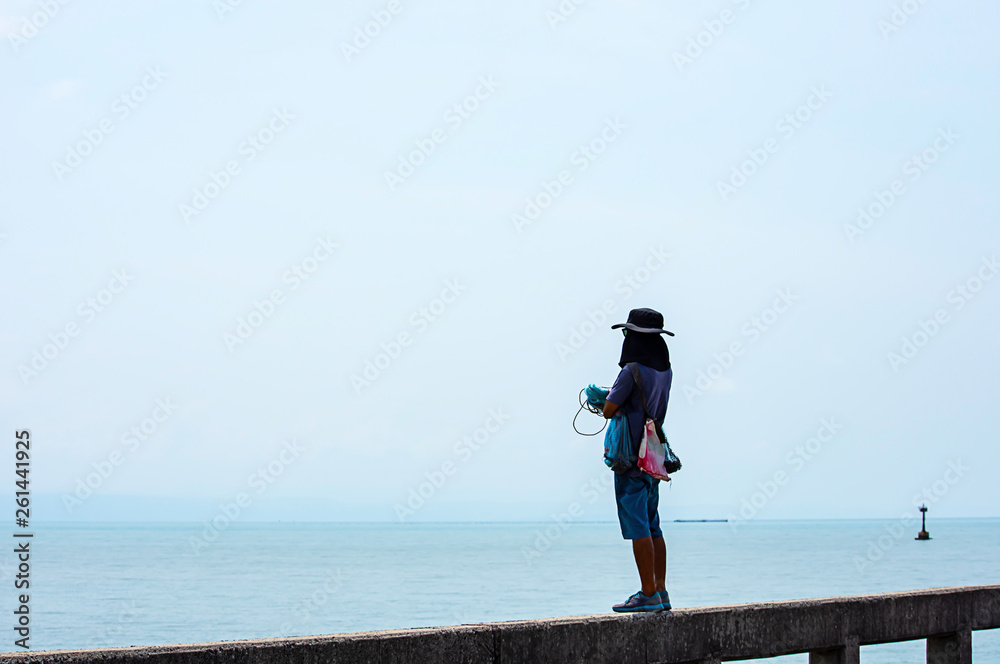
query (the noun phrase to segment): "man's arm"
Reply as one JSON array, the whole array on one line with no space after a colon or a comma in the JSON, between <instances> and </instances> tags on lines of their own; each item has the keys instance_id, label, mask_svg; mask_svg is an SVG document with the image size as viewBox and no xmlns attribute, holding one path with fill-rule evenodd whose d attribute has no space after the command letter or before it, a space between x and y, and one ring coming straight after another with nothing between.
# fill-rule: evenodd
<instances>
[{"instance_id":1,"label":"man's arm","mask_svg":"<svg viewBox=\"0 0 1000 664\"><path fill-rule=\"evenodd\" d=\"M603 414L606 419L610 419L616 413L620 406L609 401L605 401L605 404L603 410Z\"/></svg>"},{"instance_id":2,"label":"man's arm","mask_svg":"<svg viewBox=\"0 0 1000 664\"><path fill-rule=\"evenodd\" d=\"M634 383L630 370L626 368L622 368L613 385L606 399L603 409L603 414L606 419L610 419L619 409L622 404L614 403L611 399L624 403L630 394Z\"/></svg>"}]
</instances>

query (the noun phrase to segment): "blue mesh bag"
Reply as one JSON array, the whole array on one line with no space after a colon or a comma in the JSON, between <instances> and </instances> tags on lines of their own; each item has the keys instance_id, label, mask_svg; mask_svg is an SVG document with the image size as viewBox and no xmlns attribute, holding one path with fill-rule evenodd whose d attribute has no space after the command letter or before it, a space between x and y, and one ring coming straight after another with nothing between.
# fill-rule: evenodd
<instances>
[{"instance_id":1,"label":"blue mesh bag","mask_svg":"<svg viewBox=\"0 0 1000 664\"><path fill-rule=\"evenodd\" d=\"M635 466L636 459L632 454L632 445L629 425L627 416L621 412L617 412L610 420L606 430L604 446L604 460L606 465L615 472L624 472Z\"/></svg>"},{"instance_id":2,"label":"blue mesh bag","mask_svg":"<svg viewBox=\"0 0 1000 664\"><path fill-rule=\"evenodd\" d=\"M592 384L580 391L579 399L580 407L573 421L573 427L577 433L587 436L597 436L601 431L605 431L604 451L604 463L615 472L624 472L635 466L638 458L633 454L630 430L627 417L623 411L619 410L610 420L606 420L602 429L593 433L585 433L576 428L576 420L580 413L585 410L603 417L602 411L610 390Z\"/></svg>"}]
</instances>

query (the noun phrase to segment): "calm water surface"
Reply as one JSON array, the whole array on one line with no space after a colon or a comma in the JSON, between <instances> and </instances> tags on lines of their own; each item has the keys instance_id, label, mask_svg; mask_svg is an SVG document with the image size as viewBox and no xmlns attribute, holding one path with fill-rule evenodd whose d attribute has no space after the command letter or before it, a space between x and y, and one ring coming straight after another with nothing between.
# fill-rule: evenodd
<instances>
[{"instance_id":1,"label":"calm water surface","mask_svg":"<svg viewBox=\"0 0 1000 664\"><path fill-rule=\"evenodd\" d=\"M617 523L576 523L563 530L544 524L235 524L195 555L189 538L200 534L196 524L50 525L37 530L33 545L31 594L32 650L176 643L315 634L602 613L639 588L629 544L621 539ZM669 555L668 585L675 608L1000 582L1000 520L934 520L929 542L915 542L911 531L894 538L892 520L751 522L736 528L724 523L666 523ZM923 641L863 648L862 660L871 663L923 662ZM976 664L1000 664L999 630L974 634ZM2 562L6 583L12 583L13 556L8 553ZM807 662L805 654L780 658L780 662ZM5 609L13 611L13 592L4 593ZM15 650L10 633L0 649Z\"/></svg>"}]
</instances>

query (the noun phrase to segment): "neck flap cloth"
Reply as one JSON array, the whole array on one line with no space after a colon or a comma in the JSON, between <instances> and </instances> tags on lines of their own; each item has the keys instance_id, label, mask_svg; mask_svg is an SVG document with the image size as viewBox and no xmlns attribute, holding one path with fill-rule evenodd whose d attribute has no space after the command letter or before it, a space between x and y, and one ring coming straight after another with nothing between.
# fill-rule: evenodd
<instances>
[{"instance_id":1,"label":"neck flap cloth","mask_svg":"<svg viewBox=\"0 0 1000 664\"><path fill-rule=\"evenodd\" d=\"M630 362L635 362L651 368L657 371L665 371L670 368L669 350L663 338L658 334L640 333L629 330L624 339L619 366L623 368Z\"/></svg>"}]
</instances>

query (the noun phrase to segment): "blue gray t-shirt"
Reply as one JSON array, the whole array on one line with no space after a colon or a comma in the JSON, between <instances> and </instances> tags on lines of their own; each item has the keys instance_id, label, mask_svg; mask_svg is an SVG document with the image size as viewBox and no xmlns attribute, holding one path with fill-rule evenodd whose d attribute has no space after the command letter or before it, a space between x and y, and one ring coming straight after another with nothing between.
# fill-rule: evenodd
<instances>
[{"instance_id":1,"label":"blue gray t-shirt","mask_svg":"<svg viewBox=\"0 0 1000 664\"><path fill-rule=\"evenodd\" d=\"M620 406L620 410L627 416L633 445L632 452L634 457L637 457L645 424L645 420L642 399L637 389L631 372L627 366L622 368L607 397L607 401ZM640 363L638 366L650 416L662 426L667 408L672 380L672 369L657 371ZM635 466L624 474L635 477L643 473Z\"/></svg>"}]
</instances>

